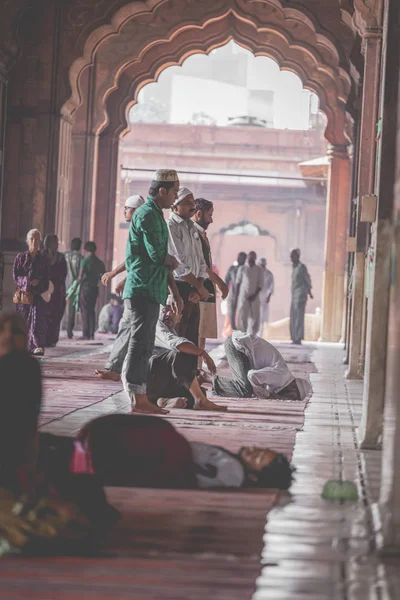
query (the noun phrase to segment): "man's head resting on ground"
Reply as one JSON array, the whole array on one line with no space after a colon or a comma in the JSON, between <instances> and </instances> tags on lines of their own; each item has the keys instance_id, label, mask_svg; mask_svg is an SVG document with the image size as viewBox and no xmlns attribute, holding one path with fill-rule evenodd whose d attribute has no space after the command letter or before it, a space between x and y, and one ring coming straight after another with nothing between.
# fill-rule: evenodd
<instances>
[{"instance_id":1,"label":"man's head resting on ground","mask_svg":"<svg viewBox=\"0 0 400 600\"><path fill-rule=\"evenodd\" d=\"M245 468L248 481L256 486L263 487L283 489L288 489L292 483L294 469L290 464L287 458L283 455L267 448L251 447L242 447L238 453L238 456Z\"/></svg>"}]
</instances>

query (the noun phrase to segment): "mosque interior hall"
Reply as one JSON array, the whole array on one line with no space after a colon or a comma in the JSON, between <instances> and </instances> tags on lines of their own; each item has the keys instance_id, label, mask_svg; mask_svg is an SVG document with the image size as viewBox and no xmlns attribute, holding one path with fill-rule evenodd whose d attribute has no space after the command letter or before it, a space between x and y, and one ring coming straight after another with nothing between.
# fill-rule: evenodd
<instances>
[{"instance_id":1,"label":"mosque interior hall","mask_svg":"<svg viewBox=\"0 0 400 600\"><path fill-rule=\"evenodd\" d=\"M212 202L212 219L193 236L209 253L208 273L214 273L215 334L198 335L197 390L220 408L189 409L186 401L151 417L161 435L146 438L146 417L137 413L138 437L149 449L136 461L149 465L154 458L161 485L104 483L104 499L119 516L87 552L10 552L4 461L0 456L0 596L5 599L200 600L206 595L213 600L396 600L399 596L400 562L400 310L400 0L88 0L2 0L0 8L0 401L14 402L1 341L8 318L31 293L20 285L16 265L34 237L40 243L56 237L59 254L71 252L71 241L94 242L103 274L115 273L97 286L92 319L121 292L124 267L129 277L134 222L126 218L126 207L142 211L138 198L150 206L154 183L171 182L158 173L177 173L170 180L182 187L163 212L167 223L178 205L190 196ZM85 450L82 431L92 420L134 414L124 372L113 379L99 376L118 344L120 329L87 333L80 288L71 286L62 305L60 338L28 358L40 366L41 400L37 426L41 438L73 440L74 456ZM275 281L256 338L276 350L293 382L303 381L307 392L297 397L251 394L220 395L214 380L236 377L229 344L235 339L232 280L224 294L225 277L234 266L238 271L239 252L264 260ZM168 467L186 464L184 449L202 446L222 450L242 464L249 485L189 485L168 485ZM256 486L244 458L247 449L268 448L292 466L290 486ZM300 341L293 332L294 251L312 281L303 307L304 329ZM168 432L181 440L169 465L160 446ZM97 465L76 460L74 474L95 473ZM17 413L17 431L27 430L28 410ZM74 336L70 330L68 306L77 311ZM36 325L30 316L27 322L29 351ZM14 381L28 377L21 364ZM246 356L249 381L254 356ZM84 505L92 507L89 487Z\"/></svg>"}]
</instances>

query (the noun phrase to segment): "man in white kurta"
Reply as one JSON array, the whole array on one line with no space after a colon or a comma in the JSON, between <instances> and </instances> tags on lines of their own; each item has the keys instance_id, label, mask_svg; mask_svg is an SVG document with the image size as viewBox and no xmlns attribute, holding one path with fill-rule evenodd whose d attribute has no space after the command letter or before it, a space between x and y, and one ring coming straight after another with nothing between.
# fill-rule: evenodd
<instances>
[{"instance_id":1,"label":"man in white kurta","mask_svg":"<svg viewBox=\"0 0 400 600\"><path fill-rule=\"evenodd\" d=\"M264 326L264 324L269 322L269 317L270 299L274 292L274 276L272 272L267 268L267 262L266 258L260 258L258 265L262 268L263 272L263 287L260 293L260 327L258 333L258 335L262 337Z\"/></svg>"},{"instance_id":2,"label":"man in white kurta","mask_svg":"<svg viewBox=\"0 0 400 600\"><path fill-rule=\"evenodd\" d=\"M195 202L192 192L186 188L179 188L178 197L172 207L170 216L167 223L169 234L168 252L180 263L174 272L174 276L180 295L184 302L184 307L181 321L177 329L180 336L184 337L197 345L198 341L200 315L199 300L206 301L210 299L210 293L204 285L204 281L208 278L207 265L205 261L199 232L191 219L195 212Z\"/></svg>"},{"instance_id":3,"label":"man in white kurta","mask_svg":"<svg viewBox=\"0 0 400 600\"><path fill-rule=\"evenodd\" d=\"M236 282L238 301L237 305L238 309L238 327L239 331L257 334L260 326L260 293L264 285L263 270L256 263L256 252L249 252L246 264L241 267L238 271Z\"/></svg>"},{"instance_id":4,"label":"man in white kurta","mask_svg":"<svg viewBox=\"0 0 400 600\"><path fill-rule=\"evenodd\" d=\"M213 377L213 393L219 396L230 397L250 397L254 395L260 398L283 398L295 400L303 400L311 391L311 386L307 380L294 377L288 368L285 361L280 353L273 345L256 335L243 333L236 331L225 341L226 356L232 373L232 379L218 376Z\"/></svg>"}]
</instances>

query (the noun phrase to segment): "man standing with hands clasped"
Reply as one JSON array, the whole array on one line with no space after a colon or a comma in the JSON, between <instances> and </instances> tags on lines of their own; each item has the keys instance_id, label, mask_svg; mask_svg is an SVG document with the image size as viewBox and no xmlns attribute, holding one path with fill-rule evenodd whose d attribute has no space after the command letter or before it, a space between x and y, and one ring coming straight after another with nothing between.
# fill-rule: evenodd
<instances>
[{"instance_id":1,"label":"man standing with hands clasped","mask_svg":"<svg viewBox=\"0 0 400 600\"><path fill-rule=\"evenodd\" d=\"M149 190L147 202L136 210L131 222L126 251L126 260L127 276L123 296L124 300L130 300L131 308L131 332L127 354L123 365L122 378L124 388L131 398L133 411L162 414L166 415L167 411L151 403L147 397L146 388L148 365L153 350L160 305L166 305L169 287L172 297L171 305L174 312L180 313L182 309L182 302L170 269L176 268L176 261L168 255L168 230L162 211L170 208L177 198L179 181L176 171L163 169L156 172Z\"/></svg>"},{"instance_id":2,"label":"man standing with hands clasped","mask_svg":"<svg viewBox=\"0 0 400 600\"><path fill-rule=\"evenodd\" d=\"M184 308L181 321L177 329L177 333L197 345L198 341L200 316L199 300L207 302L211 296L204 283L208 276L207 265L205 261L199 232L192 220L195 213L195 202L193 194L188 188L180 188L176 199L172 206L172 211L167 223L169 231L169 253L179 262L178 266L174 271L174 275L179 292L184 302Z\"/></svg>"},{"instance_id":3,"label":"man standing with hands clasped","mask_svg":"<svg viewBox=\"0 0 400 600\"><path fill-rule=\"evenodd\" d=\"M300 262L300 249L293 249L290 254L290 258L293 264L291 292L292 298L290 314L290 333L293 344L301 344L304 337L304 327L305 311L308 295L313 300L313 296L311 291L312 287L311 279L306 266Z\"/></svg>"}]
</instances>

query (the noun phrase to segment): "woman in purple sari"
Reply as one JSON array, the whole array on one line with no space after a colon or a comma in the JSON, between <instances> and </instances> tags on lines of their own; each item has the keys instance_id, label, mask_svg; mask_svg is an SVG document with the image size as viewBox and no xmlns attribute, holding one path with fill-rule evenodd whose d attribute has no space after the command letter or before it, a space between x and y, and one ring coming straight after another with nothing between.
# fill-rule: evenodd
<instances>
[{"instance_id":1,"label":"woman in purple sari","mask_svg":"<svg viewBox=\"0 0 400 600\"><path fill-rule=\"evenodd\" d=\"M36 355L43 355L46 342L47 332L47 305L41 296L49 287L49 265L48 258L44 253L40 251L41 235L37 229L33 229L28 232L26 240L28 245L28 251L17 255L14 262L13 271L13 277L18 290L22 292L29 292L32 296L32 303L28 304L23 304L17 303L16 308L17 312L24 318L28 328L28 342L27 347L28 351Z\"/></svg>"},{"instance_id":2,"label":"woman in purple sari","mask_svg":"<svg viewBox=\"0 0 400 600\"><path fill-rule=\"evenodd\" d=\"M65 309L66 303L66 288L67 266L66 260L64 254L58 252L59 242L57 234L46 235L44 242L44 254L48 257L50 268L50 281L54 284L54 289L47 307L48 321L47 332L46 347L54 347L58 343L61 323Z\"/></svg>"}]
</instances>

